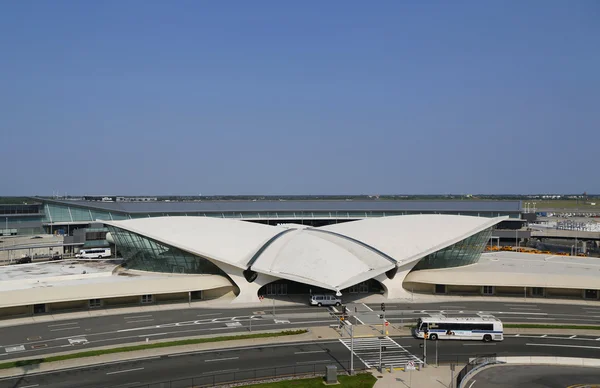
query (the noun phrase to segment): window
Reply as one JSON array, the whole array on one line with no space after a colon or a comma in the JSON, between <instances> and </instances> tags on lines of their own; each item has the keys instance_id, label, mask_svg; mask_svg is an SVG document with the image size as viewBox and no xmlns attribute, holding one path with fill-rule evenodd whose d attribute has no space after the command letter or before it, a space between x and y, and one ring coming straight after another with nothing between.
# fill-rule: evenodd
<instances>
[{"instance_id":1,"label":"window","mask_svg":"<svg viewBox=\"0 0 600 388\"><path fill-rule=\"evenodd\" d=\"M598 299L598 290L585 290L584 293L584 298L587 299Z\"/></svg>"},{"instance_id":2,"label":"window","mask_svg":"<svg viewBox=\"0 0 600 388\"><path fill-rule=\"evenodd\" d=\"M89 307L92 308L100 308L102 306L101 299L90 299L89 302Z\"/></svg>"},{"instance_id":3,"label":"window","mask_svg":"<svg viewBox=\"0 0 600 388\"><path fill-rule=\"evenodd\" d=\"M438 294L445 294L446 292L446 285L442 285L436 284L435 287L435 293Z\"/></svg>"},{"instance_id":4,"label":"window","mask_svg":"<svg viewBox=\"0 0 600 388\"><path fill-rule=\"evenodd\" d=\"M531 291L531 295L534 296L538 296L543 297L544 295L544 288L540 287L532 287Z\"/></svg>"},{"instance_id":5,"label":"window","mask_svg":"<svg viewBox=\"0 0 600 388\"><path fill-rule=\"evenodd\" d=\"M153 301L153 295L142 295L141 298L141 303L145 304L152 303Z\"/></svg>"},{"instance_id":6,"label":"window","mask_svg":"<svg viewBox=\"0 0 600 388\"><path fill-rule=\"evenodd\" d=\"M483 286L483 295L494 295L494 286Z\"/></svg>"}]
</instances>

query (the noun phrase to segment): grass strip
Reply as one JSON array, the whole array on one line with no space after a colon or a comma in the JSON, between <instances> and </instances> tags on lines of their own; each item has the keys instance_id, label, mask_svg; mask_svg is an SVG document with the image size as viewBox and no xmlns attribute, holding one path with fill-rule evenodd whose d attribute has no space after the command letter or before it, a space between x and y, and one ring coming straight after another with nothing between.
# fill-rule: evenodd
<instances>
[{"instance_id":1,"label":"grass strip","mask_svg":"<svg viewBox=\"0 0 600 388\"><path fill-rule=\"evenodd\" d=\"M270 333L263 333L236 335L217 337L190 339L129 346L116 348L93 350L76 353L53 356L34 359L20 360L2 363L0 363L0 369L5 369L33 365L37 365L43 363L90 357L118 353L177 346L226 341L249 339L278 337L302 334L309 332L305 328L298 330L292 330Z\"/></svg>"},{"instance_id":2,"label":"grass strip","mask_svg":"<svg viewBox=\"0 0 600 388\"><path fill-rule=\"evenodd\" d=\"M584 325L566 325L544 324L503 324L504 328L529 328L552 329L565 329L586 330L600 330L600 326Z\"/></svg>"},{"instance_id":3,"label":"grass strip","mask_svg":"<svg viewBox=\"0 0 600 388\"><path fill-rule=\"evenodd\" d=\"M285 388L289 387L306 388L322 388L324 385L324 378L317 378L289 380L285 380L277 382L248 385L243 388ZM339 375L338 378L340 384L335 387L362 388L372 388L378 379L369 373L363 373L352 376Z\"/></svg>"}]
</instances>

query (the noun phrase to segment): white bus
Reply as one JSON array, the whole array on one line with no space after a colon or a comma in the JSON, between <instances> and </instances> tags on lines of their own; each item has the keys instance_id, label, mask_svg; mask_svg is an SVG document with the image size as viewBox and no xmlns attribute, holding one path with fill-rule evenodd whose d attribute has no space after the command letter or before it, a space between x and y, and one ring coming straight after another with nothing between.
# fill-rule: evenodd
<instances>
[{"instance_id":1,"label":"white bus","mask_svg":"<svg viewBox=\"0 0 600 388\"><path fill-rule=\"evenodd\" d=\"M417 338L423 338L426 332L430 340L446 339L467 340L482 340L486 342L503 340L503 324L498 318L490 317L450 318L443 316L423 317L419 318L414 333Z\"/></svg>"},{"instance_id":2,"label":"white bus","mask_svg":"<svg viewBox=\"0 0 600 388\"><path fill-rule=\"evenodd\" d=\"M109 248L95 248L93 249L88 249L80 250L76 255L77 258L99 258L99 259L107 257L111 257L111 249Z\"/></svg>"}]
</instances>

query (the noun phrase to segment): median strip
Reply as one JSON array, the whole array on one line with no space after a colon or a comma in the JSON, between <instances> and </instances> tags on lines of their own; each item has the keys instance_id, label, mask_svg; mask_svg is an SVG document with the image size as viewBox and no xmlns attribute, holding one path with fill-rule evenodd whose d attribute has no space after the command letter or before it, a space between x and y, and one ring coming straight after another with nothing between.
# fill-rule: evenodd
<instances>
[{"instance_id":1,"label":"median strip","mask_svg":"<svg viewBox=\"0 0 600 388\"><path fill-rule=\"evenodd\" d=\"M0 369L5 369L35 365L43 363L98 356L102 355L135 351L160 348L206 343L238 340L277 337L305 334L309 331L303 328L299 330L288 330L279 332L250 334L215 337L190 339L129 346L116 348L86 351L78 353L69 354L33 359L22 360L0 363Z\"/></svg>"}]
</instances>

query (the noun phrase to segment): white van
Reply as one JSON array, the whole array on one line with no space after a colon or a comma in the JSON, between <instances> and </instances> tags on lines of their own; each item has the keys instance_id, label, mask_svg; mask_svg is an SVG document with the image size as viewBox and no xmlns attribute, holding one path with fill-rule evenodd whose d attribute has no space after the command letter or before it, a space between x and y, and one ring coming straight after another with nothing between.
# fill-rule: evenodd
<instances>
[{"instance_id":1,"label":"white van","mask_svg":"<svg viewBox=\"0 0 600 388\"><path fill-rule=\"evenodd\" d=\"M341 299L334 297L336 296L328 295L323 295L317 294L315 295L311 295L310 300L310 305L315 306L340 306L342 302Z\"/></svg>"},{"instance_id":2,"label":"white van","mask_svg":"<svg viewBox=\"0 0 600 388\"><path fill-rule=\"evenodd\" d=\"M111 249L109 248L93 248L95 249L90 249L80 250L76 255L77 258L97 258L99 259L107 257L111 257Z\"/></svg>"}]
</instances>

